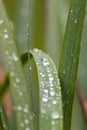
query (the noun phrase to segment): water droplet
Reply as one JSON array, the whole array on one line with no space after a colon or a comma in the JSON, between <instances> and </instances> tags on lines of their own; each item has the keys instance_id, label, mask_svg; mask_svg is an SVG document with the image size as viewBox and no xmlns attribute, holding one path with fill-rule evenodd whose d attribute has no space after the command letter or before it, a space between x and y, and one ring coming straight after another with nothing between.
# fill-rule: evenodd
<instances>
[{"instance_id":1,"label":"water droplet","mask_svg":"<svg viewBox=\"0 0 87 130\"><path fill-rule=\"evenodd\" d=\"M20 112L22 109L22 107L21 106L17 106L17 108Z\"/></svg>"},{"instance_id":2,"label":"water droplet","mask_svg":"<svg viewBox=\"0 0 87 130\"><path fill-rule=\"evenodd\" d=\"M18 78L16 78L16 83L20 83L20 79Z\"/></svg>"},{"instance_id":3,"label":"water droplet","mask_svg":"<svg viewBox=\"0 0 87 130\"><path fill-rule=\"evenodd\" d=\"M63 70L63 74L65 74L65 70Z\"/></svg>"},{"instance_id":4,"label":"water droplet","mask_svg":"<svg viewBox=\"0 0 87 130\"><path fill-rule=\"evenodd\" d=\"M60 118L60 114L59 116L58 112L53 112L51 116L53 119L57 119Z\"/></svg>"},{"instance_id":5,"label":"water droplet","mask_svg":"<svg viewBox=\"0 0 87 130\"><path fill-rule=\"evenodd\" d=\"M0 25L2 25L4 21L2 20L0 20Z\"/></svg>"},{"instance_id":6,"label":"water droplet","mask_svg":"<svg viewBox=\"0 0 87 130\"><path fill-rule=\"evenodd\" d=\"M20 123L20 126L23 127L24 127L24 123Z\"/></svg>"},{"instance_id":7,"label":"water droplet","mask_svg":"<svg viewBox=\"0 0 87 130\"><path fill-rule=\"evenodd\" d=\"M30 128L26 128L25 130L30 130Z\"/></svg>"},{"instance_id":8,"label":"water droplet","mask_svg":"<svg viewBox=\"0 0 87 130\"><path fill-rule=\"evenodd\" d=\"M49 62L43 62L44 67L45 66L49 65Z\"/></svg>"},{"instance_id":9,"label":"water droplet","mask_svg":"<svg viewBox=\"0 0 87 130\"><path fill-rule=\"evenodd\" d=\"M74 23L77 24L77 19L75 19Z\"/></svg>"},{"instance_id":10,"label":"water droplet","mask_svg":"<svg viewBox=\"0 0 87 130\"><path fill-rule=\"evenodd\" d=\"M13 53L12 56L13 60L17 62L18 60L18 56L17 58L16 54Z\"/></svg>"},{"instance_id":11,"label":"water droplet","mask_svg":"<svg viewBox=\"0 0 87 130\"><path fill-rule=\"evenodd\" d=\"M45 85L43 81L40 82L41 86L43 86L44 88Z\"/></svg>"},{"instance_id":12,"label":"water droplet","mask_svg":"<svg viewBox=\"0 0 87 130\"><path fill-rule=\"evenodd\" d=\"M69 11L72 13L73 13L73 10Z\"/></svg>"},{"instance_id":13,"label":"water droplet","mask_svg":"<svg viewBox=\"0 0 87 130\"><path fill-rule=\"evenodd\" d=\"M55 85L52 83L50 83L50 87L53 87ZM49 88L52 90L53 90L53 88Z\"/></svg>"},{"instance_id":14,"label":"water droplet","mask_svg":"<svg viewBox=\"0 0 87 130\"><path fill-rule=\"evenodd\" d=\"M40 65L38 64L40 63L36 62L37 65Z\"/></svg>"},{"instance_id":15,"label":"water droplet","mask_svg":"<svg viewBox=\"0 0 87 130\"><path fill-rule=\"evenodd\" d=\"M7 33L9 31L6 29L4 29L4 33Z\"/></svg>"},{"instance_id":16,"label":"water droplet","mask_svg":"<svg viewBox=\"0 0 87 130\"><path fill-rule=\"evenodd\" d=\"M57 104L57 101L55 100L51 103L56 104Z\"/></svg>"},{"instance_id":17,"label":"water droplet","mask_svg":"<svg viewBox=\"0 0 87 130\"><path fill-rule=\"evenodd\" d=\"M53 96L55 95L55 92L54 91L50 91L50 95Z\"/></svg>"},{"instance_id":18,"label":"water droplet","mask_svg":"<svg viewBox=\"0 0 87 130\"><path fill-rule=\"evenodd\" d=\"M28 113L28 108L24 108L24 112L27 113Z\"/></svg>"},{"instance_id":19,"label":"water droplet","mask_svg":"<svg viewBox=\"0 0 87 130\"><path fill-rule=\"evenodd\" d=\"M27 124L30 122L28 121L30 120L26 119L23 121Z\"/></svg>"},{"instance_id":20,"label":"water droplet","mask_svg":"<svg viewBox=\"0 0 87 130\"><path fill-rule=\"evenodd\" d=\"M10 72L10 75L13 76L16 74L14 72Z\"/></svg>"},{"instance_id":21,"label":"water droplet","mask_svg":"<svg viewBox=\"0 0 87 130\"><path fill-rule=\"evenodd\" d=\"M46 67L47 72L50 73L50 71L51 71L49 67Z\"/></svg>"},{"instance_id":22,"label":"water droplet","mask_svg":"<svg viewBox=\"0 0 87 130\"><path fill-rule=\"evenodd\" d=\"M49 77L49 81L53 81L54 80L53 77Z\"/></svg>"},{"instance_id":23,"label":"water droplet","mask_svg":"<svg viewBox=\"0 0 87 130\"><path fill-rule=\"evenodd\" d=\"M47 75L50 77L52 77L52 74L50 73Z\"/></svg>"},{"instance_id":24,"label":"water droplet","mask_svg":"<svg viewBox=\"0 0 87 130\"><path fill-rule=\"evenodd\" d=\"M9 52L7 51L4 53L7 55L9 55Z\"/></svg>"},{"instance_id":25,"label":"water droplet","mask_svg":"<svg viewBox=\"0 0 87 130\"><path fill-rule=\"evenodd\" d=\"M48 59L45 59L44 57L43 62L44 67L45 66L49 65Z\"/></svg>"},{"instance_id":26,"label":"water droplet","mask_svg":"<svg viewBox=\"0 0 87 130\"><path fill-rule=\"evenodd\" d=\"M52 87L49 89L53 91L55 89Z\"/></svg>"},{"instance_id":27,"label":"water droplet","mask_svg":"<svg viewBox=\"0 0 87 130\"><path fill-rule=\"evenodd\" d=\"M44 93L48 94L48 90L46 89L44 89L43 92L46 92Z\"/></svg>"},{"instance_id":28,"label":"water droplet","mask_svg":"<svg viewBox=\"0 0 87 130\"><path fill-rule=\"evenodd\" d=\"M32 70L32 68L33 67L29 66L29 70Z\"/></svg>"},{"instance_id":29,"label":"water droplet","mask_svg":"<svg viewBox=\"0 0 87 130\"><path fill-rule=\"evenodd\" d=\"M51 106L51 104L48 104L48 108L52 107Z\"/></svg>"},{"instance_id":30,"label":"water droplet","mask_svg":"<svg viewBox=\"0 0 87 130\"><path fill-rule=\"evenodd\" d=\"M9 37L8 33L7 35L6 33L4 36L5 39L8 39Z\"/></svg>"},{"instance_id":31,"label":"water droplet","mask_svg":"<svg viewBox=\"0 0 87 130\"><path fill-rule=\"evenodd\" d=\"M20 90L19 92L19 96L23 96L23 94Z\"/></svg>"},{"instance_id":32,"label":"water droplet","mask_svg":"<svg viewBox=\"0 0 87 130\"><path fill-rule=\"evenodd\" d=\"M50 129L53 130L55 130L55 128Z\"/></svg>"},{"instance_id":33,"label":"water droplet","mask_svg":"<svg viewBox=\"0 0 87 130\"><path fill-rule=\"evenodd\" d=\"M43 77L44 79L45 75L46 74L41 73L40 72L41 77Z\"/></svg>"},{"instance_id":34,"label":"water droplet","mask_svg":"<svg viewBox=\"0 0 87 130\"><path fill-rule=\"evenodd\" d=\"M42 101L43 99L43 102L47 102L48 100L48 98L47 97L43 97Z\"/></svg>"},{"instance_id":35,"label":"water droplet","mask_svg":"<svg viewBox=\"0 0 87 130\"><path fill-rule=\"evenodd\" d=\"M35 52L37 53L38 51L39 50L35 48L34 51Z\"/></svg>"},{"instance_id":36,"label":"water droplet","mask_svg":"<svg viewBox=\"0 0 87 130\"><path fill-rule=\"evenodd\" d=\"M52 121L52 125L55 125L56 122L54 121Z\"/></svg>"}]
</instances>

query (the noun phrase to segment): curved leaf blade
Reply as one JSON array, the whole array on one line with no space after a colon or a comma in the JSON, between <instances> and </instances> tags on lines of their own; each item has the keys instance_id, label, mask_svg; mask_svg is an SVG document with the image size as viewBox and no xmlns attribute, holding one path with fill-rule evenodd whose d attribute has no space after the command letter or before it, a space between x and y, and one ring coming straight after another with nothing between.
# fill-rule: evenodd
<instances>
[{"instance_id":1,"label":"curved leaf blade","mask_svg":"<svg viewBox=\"0 0 87 130\"><path fill-rule=\"evenodd\" d=\"M12 129L23 130L30 130L28 129L34 130L33 117L31 102L29 93L29 89L27 85L25 77L22 66L18 52L17 47L16 47L12 32L11 31L9 24L9 22L7 18L4 6L2 0L0 0L0 44L2 48L3 53L5 58L5 62L8 69L9 77L10 81L11 95L13 101L12 106L13 104L13 111L15 114L15 116L13 118L16 118L16 122L14 126L17 128L12 127L14 128ZM12 117L9 118L11 119ZM14 115L10 115L12 116ZM11 123L10 121L9 123ZM9 122L9 119L8 120Z\"/></svg>"},{"instance_id":2,"label":"curved leaf blade","mask_svg":"<svg viewBox=\"0 0 87 130\"><path fill-rule=\"evenodd\" d=\"M56 68L53 62L50 57L41 51L37 49L35 49L32 51L29 52L33 55L35 61L38 73L39 85L39 130L63 130L63 124L62 117L63 119L62 112L62 108L61 91L59 79L58 77Z\"/></svg>"}]
</instances>

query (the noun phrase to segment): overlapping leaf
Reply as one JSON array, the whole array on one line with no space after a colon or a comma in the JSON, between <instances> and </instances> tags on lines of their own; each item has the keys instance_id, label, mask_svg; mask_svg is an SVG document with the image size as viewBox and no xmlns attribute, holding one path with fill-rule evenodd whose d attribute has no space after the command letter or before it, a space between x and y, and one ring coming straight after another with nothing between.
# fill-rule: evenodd
<instances>
[{"instance_id":1,"label":"overlapping leaf","mask_svg":"<svg viewBox=\"0 0 87 130\"><path fill-rule=\"evenodd\" d=\"M10 80L11 94L13 102L13 110L15 113L15 118L16 122L14 130L15 129L20 130L30 130L28 129L34 130L33 122L33 118L30 98L29 94L29 90L26 82L24 73L23 72L21 63L19 58L18 51L16 47L12 32L11 31L9 24L9 22L6 15L5 10L3 5L2 0L0 0L0 45L2 48L5 59L6 62L5 62L8 69ZM10 116L12 116L11 114Z\"/></svg>"},{"instance_id":2,"label":"overlapping leaf","mask_svg":"<svg viewBox=\"0 0 87 130\"><path fill-rule=\"evenodd\" d=\"M53 62L50 57L41 51L37 49L34 49L34 50L30 52L33 56L36 64L38 74L39 86L39 100L38 98L39 106L39 123L38 121L39 126L39 130L63 130L63 122L62 109L61 92L60 84L56 68Z\"/></svg>"}]
</instances>

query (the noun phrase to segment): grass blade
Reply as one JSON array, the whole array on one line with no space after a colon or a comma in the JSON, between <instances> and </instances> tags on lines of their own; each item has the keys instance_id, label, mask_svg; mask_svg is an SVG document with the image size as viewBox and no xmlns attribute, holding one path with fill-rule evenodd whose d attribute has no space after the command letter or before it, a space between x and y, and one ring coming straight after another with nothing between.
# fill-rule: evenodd
<instances>
[{"instance_id":1,"label":"grass blade","mask_svg":"<svg viewBox=\"0 0 87 130\"><path fill-rule=\"evenodd\" d=\"M60 60L59 71L59 76L61 83L62 89L63 101L64 109L63 107L64 117L64 130L70 130L71 121L72 109L73 99L74 95L75 83L77 74L77 70L79 57L80 48L81 36L82 32L83 24L85 13L86 4L86 0L72 0L71 3L68 19L67 23L66 30L64 38L62 51Z\"/></svg>"},{"instance_id":2,"label":"grass blade","mask_svg":"<svg viewBox=\"0 0 87 130\"><path fill-rule=\"evenodd\" d=\"M24 75L20 59L18 53L13 36L13 35L9 26L9 22L6 15L5 10L3 5L2 0L0 0L0 43L3 51L5 55L5 59L9 74L10 80L11 91L11 95L13 100L13 110L15 113L16 121L17 123L15 125L16 128L12 128L18 130L30 130L28 129L34 130L33 119L32 113L31 104L29 93L29 89L28 89L26 84L27 84L25 79L25 75Z\"/></svg>"},{"instance_id":3,"label":"grass blade","mask_svg":"<svg viewBox=\"0 0 87 130\"><path fill-rule=\"evenodd\" d=\"M62 113L62 109L61 92L60 83L58 77L56 68L53 62L48 55L47 55L41 51L37 50L39 49L35 49L30 53L33 55L36 65L38 73L39 85L39 130L52 130L50 129L57 130L63 130L63 124L62 119L63 121L62 117L63 119Z\"/></svg>"}]
</instances>

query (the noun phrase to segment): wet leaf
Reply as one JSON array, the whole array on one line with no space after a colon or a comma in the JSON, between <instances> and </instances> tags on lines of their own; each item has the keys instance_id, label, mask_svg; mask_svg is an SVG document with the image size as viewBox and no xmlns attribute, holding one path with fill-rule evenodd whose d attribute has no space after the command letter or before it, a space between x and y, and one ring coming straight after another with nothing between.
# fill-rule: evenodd
<instances>
[{"instance_id":1,"label":"wet leaf","mask_svg":"<svg viewBox=\"0 0 87 130\"><path fill-rule=\"evenodd\" d=\"M10 80L11 95L13 102L13 110L15 114L14 118L17 118L15 119L17 123L15 123L15 128L12 129L23 130L30 130L28 129L34 130L33 120L33 116L31 104L30 98L29 91L25 78L25 76L23 72L23 70L19 56L17 48L14 40L13 35L10 28L8 19L7 18L5 10L3 5L2 0L0 0L0 45L2 48L5 59L6 62L5 62L8 69ZM9 123L11 123L10 121Z\"/></svg>"},{"instance_id":2,"label":"wet leaf","mask_svg":"<svg viewBox=\"0 0 87 130\"><path fill-rule=\"evenodd\" d=\"M53 62L49 56L41 51L37 49L35 49L32 51L29 52L33 55L36 65L38 74L39 86L39 100L38 98L39 106L39 130L63 130L63 123L62 108L61 91L60 83L57 72L56 68Z\"/></svg>"}]
</instances>

